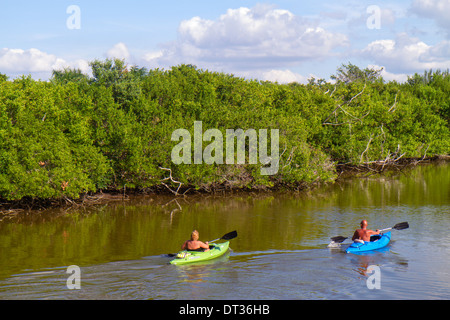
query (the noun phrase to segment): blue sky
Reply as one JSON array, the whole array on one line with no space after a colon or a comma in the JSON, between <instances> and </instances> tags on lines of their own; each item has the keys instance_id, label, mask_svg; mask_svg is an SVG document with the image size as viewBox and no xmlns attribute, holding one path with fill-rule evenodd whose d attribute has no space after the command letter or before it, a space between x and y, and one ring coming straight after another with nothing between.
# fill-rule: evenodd
<instances>
[{"instance_id":1,"label":"blue sky","mask_svg":"<svg viewBox=\"0 0 450 320\"><path fill-rule=\"evenodd\" d=\"M355 0L332 1L328 0L304 1L208 1L204 0L180 1L171 0L161 1L110 1L42 0L38 1L2 0L0 4L0 72L14 78L23 74L30 74L37 79L49 79L52 70L70 67L89 73L88 61L115 57L125 59L128 64L142 67L168 69L172 66L184 63L194 64L203 69L226 72L244 77L283 82L297 81L305 83L311 76L328 79L342 63L351 62L363 68L370 66L384 68L383 75L386 80L404 81L407 76L428 69L448 69L450 65L450 0L359 1ZM72 5L78 6L79 14L66 10ZM68 28L67 20L78 23L75 28Z\"/></svg>"}]
</instances>

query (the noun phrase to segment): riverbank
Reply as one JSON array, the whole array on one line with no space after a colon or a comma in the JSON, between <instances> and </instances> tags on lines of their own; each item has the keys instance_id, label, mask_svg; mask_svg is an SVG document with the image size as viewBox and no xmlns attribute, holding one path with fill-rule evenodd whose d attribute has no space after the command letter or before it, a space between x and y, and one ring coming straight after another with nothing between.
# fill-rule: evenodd
<instances>
[{"instance_id":1,"label":"riverbank","mask_svg":"<svg viewBox=\"0 0 450 320\"><path fill-rule=\"evenodd\" d=\"M310 192L237 194L233 196L191 195L186 197L162 196L132 196L126 201L116 201L96 207L76 208L68 210L52 209L20 214L0 222L0 299L132 299L188 299L193 297L219 299L444 299L450 296L449 247L448 227L450 223L450 164L419 165L407 173L391 177L375 177L348 179L315 189ZM199 231L201 240L210 241L236 229L239 236L231 241L229 254L222 259L181 269L170 266L167 254L177 252L184 241L189 238L193 228ZM346 240L341 250L327 248L331 237L340 235L350 237L362 219L367 219L371 229L388 228L406 220L411 228L404 230L393 230L389 250L367 255L350 255L345 253L345 247L352 241ZM81 290L68 290L65 284L71 274L66 273L68 266L77 265L81 270ZM370 265L379 266L381 271L381 290L369 290L365 282L373 273L365 272Z\"/></svg>"},{"instance_id":2,"label":"riverbank","mask_svg":"<svg viewBox=\"0 0 450 320\"><path fill-rule=\"evenodd\" d=\"M313 79L306 85L297 83L283 84L239 78L228 74L201 70L191 65L176 66L168 70L148 70L134 66L130 68L118 59L91 62L94 77L72 70L55 72L51 81L36 81L27 76L10 81L0 76L0 197L3 208L36 208L60 205L76 205L101 202L107 197L120 198L129 193L169 193L178 197L196 193L213 193L282 190L298 191L333 182L340 176L367 170L371 173L385 170L389 166L395 169L401 168L403 162L412 164L425 160L430 155L449 155L450 137L449 72L434 71L425 77L416 74L405 83L387 82L380 76L380 70L362 69L350 64L339 68L335 84Z\"/></svg>"},{"instance_id":3,"label":"riverbank","mask_svg":"<svg viewBox=\"0 0 450 320\"><path fill-rule=\"evenodd\" d=\"M439 164L439 163L450 162L450 155L434 155L436 156L417 158L412 158L374 161L358 165L350 164L337 164L336 169L338 173L338 179L356 177L362 177L385 173L386 174L402 173L406 170L411 169L418 165Z\"/></svg>"},{"instance_id":4,"label":"riverbank","mask_svg":"<svg viewBox=\"0 0 450 320\"><path fill-rule=\"evenodd\" d=\"M103 205L110 203L127 201L131 198L143 196L153 196L157 195L171 197L171 199L195 197L200 196L226 196L244 194L269 194L272 192L279 192L294 193L311 191L324 184L332 184L347 179L363 179L368 177L385 176L391 176L399 174L405 174L417 166L430 165L438 165L444 163L450 163L450 155L441 155L423 158L398 159L397 161L376 161L359 165L341 164L336 164L336 179L330 182L305 183L293 185L282 183L276 184L271 187L265 186L258 186L254 188L236 187L224 184L220 185L209 185L199 189L192 186L183 186L178 190L169 188L167 185L160 185L156 187L143 189L112 189L100 190L99 192L82 194L79 198L70 198L66 197L58 199L37 199L25 198L18 201L10 201L0 200L0 216L16 215L23 212L37 210L43 210L51 208L72 208L87 207Z\"/></svg>"}]
</instances>

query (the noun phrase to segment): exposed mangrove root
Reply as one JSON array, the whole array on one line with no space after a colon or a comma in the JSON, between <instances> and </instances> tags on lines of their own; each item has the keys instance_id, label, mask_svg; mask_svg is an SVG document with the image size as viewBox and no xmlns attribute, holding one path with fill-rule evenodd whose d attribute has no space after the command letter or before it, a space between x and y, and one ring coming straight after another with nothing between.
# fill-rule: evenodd
<instances>
[{"instance_id":1,"label":"exposed mangrove root","mask_svg":"<svg viewBox=\"0 0 450 320\"><path fill-rule=\"evenodd\" d=\"M175 203L176 207L169 212L171 216L183 209L175 199L182 199L187 200L187 192L192 190L193 186L186 186L172 177L172 171L167 168L160 168L169 172L169 177L162 179L162 184L154 187L142 190L130 189L110 190L100 191L94 194L83 194L77 200L65 196L59 199L38 199L24 198L19 201L0 201L0 221L34 210L43 210L51 208L80 209L101 205L105 205L109 203L130 200L129 195L166 195L170 194L176 197L167 202L163 207L169 206L169 204ZM443 162L450 162L450 155L443 155L426 157L426 150L424 156L419 158L404 158L403 154L399 155L394 153L383 160L364 162L359 164L343 163L336 164L336 180L349 177L361 177L390 172L404 173L406 169L411 169L419 165ZM279 191L279 190L299 192L313 188L315 183L306 183L288 184L281 180L275 181L273 186L258 186L246 187L246 183L249 178L243 174L236 180L231 180L225 171L221 182L206 184L197 187L192 195L203 196L226 195L244 192L251 193ZM179 185L175 190L163 181L170 181Z\"/></svg>"},{"instance_id":2,"label":"exposed mangrove root","mask_svg":"<svg viewBox=\"0 0 450 320\"><path fill-rule=\"evenodd\" d=\"M402 154L397 157L392 158L389 156L383 160L365 162L358 164L342 163L336 165L339 177L356 176L363 174L364 175L381 174L389 171L398 172L402 172L407 169L413 168L421 164L443 161L446 162L450 161L450 156L446 155L428 157L424 156L420 158L403 158L404 154Z\"/></svg>"},{"instance_id":3,"label":"exposed mangrove root","mask_svg":"<svg viewBox=\"0 0 450 320\"><path fill-rule=\"evenodd\" d=\"M179 193L180 189L183 184L180 182L173 179L172 174L172 170L169 168L158 167L162 170L169 171L169 177L163 178L165 179L160 180L162 185L163 185L171 192L176 196L182 195L183 196L191 189L188 189L182 194ZM165 183L162 181L166 181L169 180L174 183L179 184L177 189L175 190L173 190Z\"/></svg>"}]
</instances>

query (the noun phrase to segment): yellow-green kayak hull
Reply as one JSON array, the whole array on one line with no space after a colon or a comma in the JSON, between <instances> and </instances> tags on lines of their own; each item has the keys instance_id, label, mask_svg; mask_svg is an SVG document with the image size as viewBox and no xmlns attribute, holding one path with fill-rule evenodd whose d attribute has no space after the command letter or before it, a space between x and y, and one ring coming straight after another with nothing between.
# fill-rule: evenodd
<instances>
[{"instance_id":1,"label":"yellow-green kayak hull","mask_svg":"<svg viewBox=\"0 0 450 320\"><path fill-rule=\"evenodd\" d=\"M185 250L178 253L176 258L170 261L171 264L176 265L181 265L211 260L219 257L226 253L229 248L229 241L224 242L216 244L210 244L210 250L205 252L197 251L189 251Z\"/></svg>"}]
</instances>

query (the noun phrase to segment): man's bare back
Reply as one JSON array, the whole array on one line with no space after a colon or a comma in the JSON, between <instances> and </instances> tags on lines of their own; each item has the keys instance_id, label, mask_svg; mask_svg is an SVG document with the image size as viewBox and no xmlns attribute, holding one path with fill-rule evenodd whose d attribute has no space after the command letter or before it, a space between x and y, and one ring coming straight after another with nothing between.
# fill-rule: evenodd
<instances>
[{"instance_id":1,"label":"man's bare back","mask_svg":"<svg viewBox=\"0 0 450 320\"><path fill-rule=\"evenodd\" d=\"M354 234L352 238L353 241L358 240L366 241L370 241L370 236L373 235L379 234L379 232L378 230L374 231L366 228L368 224L366 220L362 220L360 224L361 224L361 229L357 229Z\"/></svg>"},{"instance_id":2,"label":"man's bare back","mask_svg":"<svg viewBox=\"0 0 450 320\"><path fill-rule=\"evenodd\" d=\"M197 230L194 230L191 234L191 239L184 242L184 244L182 246L182 250L193 250L191 251L202 249L205 251L207 251L209 250L209 246L208 242L204 243L204 242L198 240L199 238L199 234Z\"/></svg>"},{"instance_id":3,"label":"man's bare back","mask_svg":"<svg viewBox=\"0 0 450 320\"><path fill-rule=\"evenodd\" d=\"M205 250L209 249L209 246L207 242L205 243L201 241L195 240L187 240L184 244L183 243L182 250L192 250L205 249Z\"/></svg>"}]
</instances>

